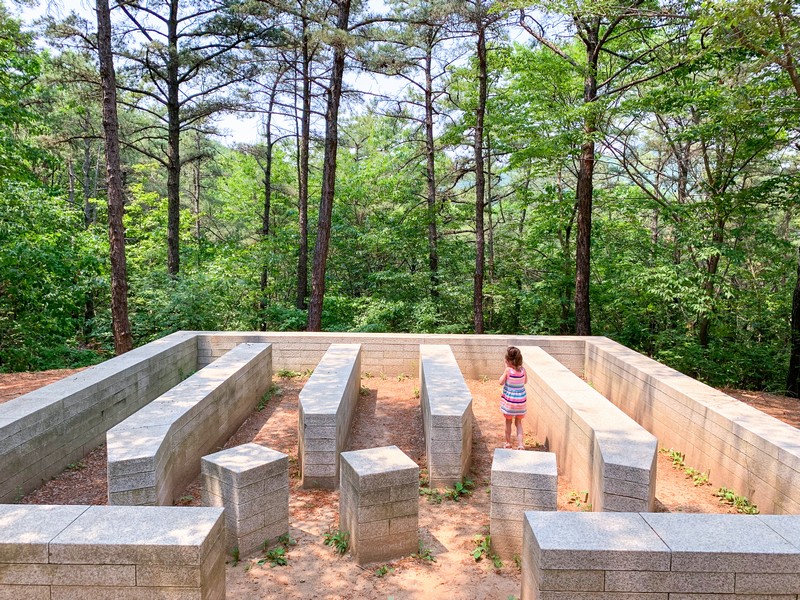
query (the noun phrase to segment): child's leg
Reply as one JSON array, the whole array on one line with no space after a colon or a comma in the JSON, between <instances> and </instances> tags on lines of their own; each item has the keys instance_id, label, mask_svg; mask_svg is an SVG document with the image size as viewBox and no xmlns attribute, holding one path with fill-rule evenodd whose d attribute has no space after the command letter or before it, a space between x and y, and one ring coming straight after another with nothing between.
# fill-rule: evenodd
<instances>
[{"instance_id":1,"label":"child's leg","mask_svg":"<svg viewBox=\"0 0 800 600\"><path fill-rule=\"evenodd\" d=\"M516 430L517 440L517 445L518 449L524 449L523 430L523 424L522 426L523 417L515 417Z\"/></svg>"},{"instance_id":2,"label":"child's leg","mask_svg":"<svg viewBox=\"0 0 800 600\"><path fill-rule=\"evenodd\" d=\"M505 417L505 448L511 448L511 431L512 417Z\"/></svg>"}]
</instances>

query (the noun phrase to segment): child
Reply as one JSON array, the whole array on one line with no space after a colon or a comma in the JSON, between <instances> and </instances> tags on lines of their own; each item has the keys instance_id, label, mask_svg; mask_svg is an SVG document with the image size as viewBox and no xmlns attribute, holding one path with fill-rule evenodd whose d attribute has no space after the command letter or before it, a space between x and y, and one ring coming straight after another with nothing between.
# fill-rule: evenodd
<instances>
[{"instance_id":1,"label":"child","mask_svg":"<svg viewBox=\"0 0 800 600\"><path fill-rule=\"evenodd\" d=\"M526 390L524 386L527 381L527 375L522 364L522 356L520 350L513 346L509 346L506 352L505 359L506 368L498 383L503 386L500 408L505 418L505 448L511 448L511 428L512 420L515 420L517 439L517 449L524 450L522 419L526 413Z\"/></svg>"}]
</instances>

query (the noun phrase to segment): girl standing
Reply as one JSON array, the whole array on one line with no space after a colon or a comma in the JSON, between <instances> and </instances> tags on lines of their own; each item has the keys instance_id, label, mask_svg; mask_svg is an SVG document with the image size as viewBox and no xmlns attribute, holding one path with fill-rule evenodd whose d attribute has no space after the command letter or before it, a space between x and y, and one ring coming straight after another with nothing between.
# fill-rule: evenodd
<instances>
[{"instance_id":1,"label":"girl standing","mask_svg":"<svg viewBox=\"0 0 800 600\"><path fill-rule=\"evenodd\" d=\"M505 355L505 369L498 383L503 386L500 408L505 418L505 448L511 448L511 425L513 420L516 426L517 444L517 449L524 450L522 421L526 411L526 393L525 384L527 380L527 375L522 364L522 356L520 350L513 346L509 346Z\"/></svg>"}]
</instances>

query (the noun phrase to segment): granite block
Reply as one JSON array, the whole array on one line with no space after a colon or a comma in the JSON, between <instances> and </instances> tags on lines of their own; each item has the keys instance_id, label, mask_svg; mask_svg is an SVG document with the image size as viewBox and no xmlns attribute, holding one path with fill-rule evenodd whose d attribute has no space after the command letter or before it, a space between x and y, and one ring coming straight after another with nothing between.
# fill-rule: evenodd
<instances>
[{"instance_id":1,"label":"granite block","mask_svg":"<svg viewBox=\"0 0 800 600\"><path fill-rule=\"evenodd\" d=\"M87 506L10 505L0 505L0 563L48 563L48 544L72 523L87 511Z\"/></svg>"},{"instance_id":2,"label":"granite block","mask_svg":"<svg viewBox=\"0 0 800 600\"><path fill-rule=\"evenodd\" d=\"M531 550L539 559L538 565L543 569L567 569L641 571L669 571L671 565L669 548L643 518L648 515L618 513L526 512L523 535L526 539L531 533Z\"/></svg>"}]
</instances>

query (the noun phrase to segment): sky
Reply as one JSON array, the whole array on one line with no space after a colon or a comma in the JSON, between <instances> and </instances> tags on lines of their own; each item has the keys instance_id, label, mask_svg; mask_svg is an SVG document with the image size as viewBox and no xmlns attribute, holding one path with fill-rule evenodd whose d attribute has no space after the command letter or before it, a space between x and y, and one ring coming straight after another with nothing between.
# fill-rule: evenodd
<instances>
[{"instance_id":1,"label":"sky","mask_svg":"<svg viewBox=\"0 0 800 600\"><path fill-rule=\"evenodd\" d=\"M28 5L13 4L10 11L20 18L27 26L31 26L36 19L45 15L63 17L75 11L94 23L94 2L87 0L25 0ZM231 115L224 115L216 121L221 134L220 141L226 145L256 143L260 138L260 119L256 117L246 117ZM365 94L400 90L399 82L386 77L378 78L367 75L354 75L350 73L346 82L349 86L365 92ZM368 5L372 11L377 12L385 10L384 0L369 0Z\"/></svg>"}]
</instances>

